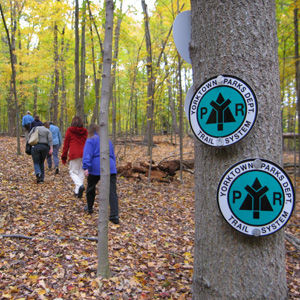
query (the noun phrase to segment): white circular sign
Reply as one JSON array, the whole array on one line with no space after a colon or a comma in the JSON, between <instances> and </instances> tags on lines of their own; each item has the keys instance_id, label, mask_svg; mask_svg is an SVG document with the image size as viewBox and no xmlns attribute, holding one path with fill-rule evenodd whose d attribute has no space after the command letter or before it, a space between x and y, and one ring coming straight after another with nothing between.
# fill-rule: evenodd
<instances>
[{"instance_id":1,"label":"white circular sign","mask_svg":"<svg viewBox=\"0 0 300 300\"><path fill-rule=\"evenodd\" d=\"M283 169L274 163L264 159L247 159L234 165L225 172L220 181L217 192L218 205L222 215L228 224L236 230L244 234L252 236L265 236L274 233L283 227L289 219L292 213L295 202L295 196L292 184L288 176Z\"/></svg>"},{"instance_id":2,"label":"white circular sign","mask_svg":"<svg viewBox=\"0 0 300 300\"><path fill-rule=\"evenodd\" d=\"M218 147L231 145L239 141L249 133L255 122L258 110L256 97L250 86L241 79L230 75L220 75L209 79L200 86L195 93L190 104L189 111L189 119L192 130L197 138L202 142L210 146Z\"/></svg>"},{"instance_id":3,"label":"white circular sign","mask_svg":"<svg viewBox=\"0 0 300 300\"><path fill-rule=\"evenodd\" d=\"M173 37L175 45L181 57L187 62L191 64L191 61L189 53L189 46L191 39L191 12L189 9L188 11L184 11L177 15L173 24Z\"/></svg>"}]
</instances>

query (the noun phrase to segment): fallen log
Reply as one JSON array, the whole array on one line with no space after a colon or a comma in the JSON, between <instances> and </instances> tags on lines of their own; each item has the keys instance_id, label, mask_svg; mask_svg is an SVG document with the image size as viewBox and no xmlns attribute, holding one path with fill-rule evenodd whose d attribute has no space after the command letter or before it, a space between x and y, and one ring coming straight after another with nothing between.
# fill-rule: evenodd
<instances>
[{"instance_id":1,"label":"fallen log","mask_svg":"<svg viewBox=\"0 0 300 300\"><path fill-rule=\"evenodd\" d=\"M153 163L151 169L151 179L155 180L164 181L166 177L173 177L176 173L176 171L180 170L180 160L172 160L168 161L162 161L157 165ZM144 174L148 177L150 165L149 162L138 162L133 165L133 164L129 162L125 165L121 166L118 166L118 174L125 177L137 177L132 174L137 173ZM183 170L189 170L194 169L194 159L183 160Z\"/></svg>"}]
</instances>

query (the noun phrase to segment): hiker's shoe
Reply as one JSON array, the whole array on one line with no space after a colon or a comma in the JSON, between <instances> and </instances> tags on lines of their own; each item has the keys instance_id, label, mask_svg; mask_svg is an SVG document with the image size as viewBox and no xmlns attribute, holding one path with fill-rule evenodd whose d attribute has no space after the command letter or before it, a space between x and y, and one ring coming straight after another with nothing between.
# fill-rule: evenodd
<instances>
[{"instance_id":1,"label":"hiker's shoe","mask_svg":"<svg viewBox=\"0 0 300 300\"><path fill-rule=\"evenodd\" d=\"M117 224L118 224L120 223L118 215L117 217L110 217L109 219L112 223Z\"/></svg>"},{"instance_id":2,"label":"hiker's shoe","mask_svg":"<svg viewBox=\"0 0 300 300\"><path fill-rule=\"evenodd\" d=\"M82 198L83 193L85 189L84 185L81 185L79 188L78 192L78 196L76 197L81 198Z\"/></svg>"},{"instance_id":3,"label":"hiker's shoe","mask_svg":"<svg viewBox=\"0 0 300 300\"><path fill-rule=\"evenodd\" d=\"M41 173L38 173L36 176L37 180L37 183L40 183L42 181L41 178Z\"/></svg>"},{"instance_id":4,"label":"hiker's shoe","mask_svg":"<svg viewBox=\"0 0 300 300\"><path fill-rule=\"evenodd\" d=\"M93 212L93 209L89 209L87 205L86 207L85 205L84 210L90 214L94 213Z\"/></svg>"}]
</instances>

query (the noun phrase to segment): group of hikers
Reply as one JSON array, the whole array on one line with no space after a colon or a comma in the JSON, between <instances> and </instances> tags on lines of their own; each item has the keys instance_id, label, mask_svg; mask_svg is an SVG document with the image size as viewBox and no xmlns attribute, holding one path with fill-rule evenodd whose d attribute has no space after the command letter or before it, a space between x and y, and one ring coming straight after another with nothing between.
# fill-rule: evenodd
<instances>
[{"instance_id":1,"label":"group of hikers","mask_svg":"<svg viewBox=\"0 0 300 300\"><path fill-rule=\"evenodd\" d=\"M90 124L87 130L84 126L82 120L78 115L72 119L71 126L66 130L61 157L62 164L66 165L68 161L69 173L75 185L74 192L76 198L82 198L85 189L84 182L85 177L87 177L86 199L87 204L83 209L90 214L93 213L93 209L96 192L96 186L100 179L100 127L96 124ZM52 170L52 155L55 169L55 174L59 174L59 150L62 144L62 139L60 129L51 122L41 122L38 115L32 117L29 110L22 120L22 126L25 134L26 144L30 139L31 135L38 130L38 143L31 147L31 154L33 161L37 184L44 183L45 173L44 163L47 157L48 170ZM119 210L117 190L117 182L116 173L117 175L116 160L112 143L109 139L110 177L110 192L109 196L110 212L109 220L115 224L119 224Z\"/></svg>"}]
</instances>

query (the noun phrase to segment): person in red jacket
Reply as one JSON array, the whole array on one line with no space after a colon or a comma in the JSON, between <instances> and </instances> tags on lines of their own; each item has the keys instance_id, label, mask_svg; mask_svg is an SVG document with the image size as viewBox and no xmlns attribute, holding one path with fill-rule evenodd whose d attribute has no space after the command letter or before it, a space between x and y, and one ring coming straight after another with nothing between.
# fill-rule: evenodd
<instances>
[{"instance_id":1,"label":"person in red jacket","mask_svg":"<svg viewBox=\"0 0 300 300\"><path fill-rule=\"evenodd\" d=\"M68 158L69 162L69 172L72 179L75 185L75 196L78 198L82 198L83 193L85 189L83 184L85 176L82 168L82 164L83 150L88 134L87 129L83 127L83 123L81 118L79 116L75 116L72 120L71 127L68 128L66 132L65 137L61 158L63 164L65 165Z\"/></svg>"}]
</instances>

